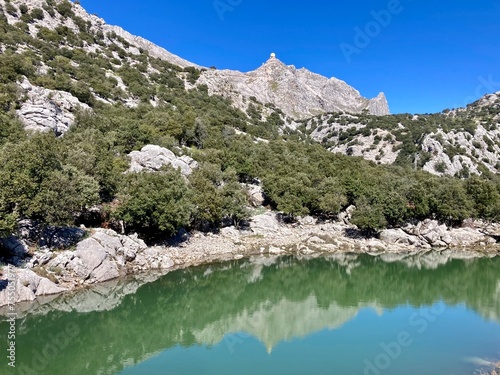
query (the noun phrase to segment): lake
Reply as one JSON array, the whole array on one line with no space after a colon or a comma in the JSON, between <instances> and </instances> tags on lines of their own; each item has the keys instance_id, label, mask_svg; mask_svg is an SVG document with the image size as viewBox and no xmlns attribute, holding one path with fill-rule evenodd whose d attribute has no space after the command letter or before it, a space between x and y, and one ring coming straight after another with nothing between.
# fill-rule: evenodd
<instances>
[{"instance_id":1,"label":"lake","mask_svg":"<svg viewBox=\"0 0 500 375\"><path fill-rule=\"evenodd\" d=\"M85 301L78 293L60 296L44 307L44 312L28 314L16 321L16 370L7 366L7 346L4 338L10 328L7 321L0 323L2 359L0 363L0 374L72 375L87 374L140 375L223 374L294 374L443 375L480 374L490 362L500 360L500 258L452 259L439 252L416 256L399 256L341 255L304 259L289 256L278 258L256 258L175 271L136 288L108 307L80 309L75 301ZM70 297L76 309L59 310ZM105 301L106 289L98 289Z\"/></svg>"}]
</instances>

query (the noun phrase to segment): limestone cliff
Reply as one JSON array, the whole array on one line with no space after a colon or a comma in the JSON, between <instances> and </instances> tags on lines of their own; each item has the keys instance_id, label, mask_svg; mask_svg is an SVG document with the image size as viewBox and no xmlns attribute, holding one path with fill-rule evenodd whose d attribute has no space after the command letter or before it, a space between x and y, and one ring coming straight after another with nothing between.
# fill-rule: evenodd
<instances>
[{"instance_id":1,"label":"limestone cliff","mask_svg":"<svg viewBox=\"0 0 500 375\"><path fill-rule=\"evenodd\" d=\"M383 93L372 99L366 99L355 89L343 81L333 77L329 79L304 68L297 69L292 65L287 66L273 55L262 66L255 70L246 73L230 70L220 70L211 69L203 72L197 83L208 85L210 93L224 96L232 99L235 104L244 110L248 107L247 99L253 97L263 104L271 103L281 110L288 116L295 119L302 119L328 112L341 112L360 113L365 110L374 115L389 115L388 103Z\"/></svg>"}]
</instances>

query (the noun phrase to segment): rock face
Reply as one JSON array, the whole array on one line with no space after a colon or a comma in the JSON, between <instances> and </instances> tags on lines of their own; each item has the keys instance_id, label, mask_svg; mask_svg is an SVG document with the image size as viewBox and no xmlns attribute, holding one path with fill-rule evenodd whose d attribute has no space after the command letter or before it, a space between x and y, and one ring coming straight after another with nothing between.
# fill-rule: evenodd
<instances>
[{"instance_id":1,"label":"rock face","mask_svg":"<svg viewBox=\"0 0 500 375\"><path fill-rule=\"evenodd\" d=\"M74 121L74 112L79 109L89 109L88 105L80 102L77 98L67 92L46 89L41 87L33 86L26 78L20 85L25 94L27 99L17 111L18 116L25 125L26 129L32 131L53 131L56 135L60 135L67 131Z\"/></svg>"},{"instance_id":2,"label":"rock face","mask_svg":"<svg viewBox=\"0 0 500 375\"><path fill-rule=\"evenodd\" d=\"M211 69L202 73L197 83L207 85L211 94L217 94L231 98L236 105L245 111L248 105L247 98L254 97L260 102L273 104L291 118L302 119L327 112L344 112L359 113L365 110L374 115L386 115L390 113L385 95L381 93L375 98L370 100L362 97L359 92L343 81L336 78L327 78L311 72L304 68L297 69L293 66L288 66L272 56L268 61L255 71L243 73L237 71L225 70L220 71Z\"/></svg>"},{"instance_id":3,"label":"rock face","mask_svg":"<svg viewBox=\"0 0 500 375\"><path fill-rule=\"evenodd\" d=\"M500 145L497 143L500 138L500 129L497 127L487 130L482 125L478 125L473 135L464 131L458 131L445 132L441 130L437 132L426 135L422 143L422 151L426 152L430 154L430 160L423 166L423 170L440 175L449 175L453 176L465 170L470 174L481 174L478 169L478 160L493 173L497 173L498 161L500 157ZM446 153L446 149L452 147L461 150L462 154L450 156ZM498 97L500 100L500 92Z\"/></svg>"},{"instance_id":4,"label":"rock face","mask_svg":"<svg viewBox=\"0 0 500 375\"><path fill-rule=\"evenodd\" d=\"M185 155L178 157L171 151L165 148L155 145L146 145L139 151L134 151L129 154L131 161L129 172L139 172L143 170L150 171L157 171L166 165L171 165L174 169L179 169L184 176L189 176L192 172L199 164L190 157Z\"/></svg>"}]
</instances>

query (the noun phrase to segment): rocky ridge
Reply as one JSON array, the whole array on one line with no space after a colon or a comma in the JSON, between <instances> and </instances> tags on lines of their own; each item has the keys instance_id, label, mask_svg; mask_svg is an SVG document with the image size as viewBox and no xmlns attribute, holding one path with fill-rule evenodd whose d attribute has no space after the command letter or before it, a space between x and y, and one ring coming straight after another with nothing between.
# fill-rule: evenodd
<instances>
[{"instance_id":1,"label":"rocky ridge","mask_svg":"<svg viewBox=\"0 0 500 375\"><path fill-rule=\"evenodd\" d=\"M230 98L236 106L245 111L250 103L250 98L254 98L261 103L271 103L292 119L302 119L317 115L321 113L337 111L359 113L365 110L374 115L389 115L389 109L385 95L381 92L376 98L370 99L363 98L359 92L343 81L333 77L329 79L304 68L296 69L293 65L288 66L272 55L259 69L245 73L231 70L220 70L210 69L203 72L197 83L207 85L211 94L217 94Z\"/></svg>"},{"instance_id":2,"label":"rocky ridge","mask_svg":"<svg viewBox=\"0 0 500 375\"><path fill-rule=\"evenodd\" d=\"M143 38L132 34L126 31L122 27L107 24L105 20L94 14L90 14L77 2L71 2L72 8L74 14L90 24L89 31L96 33L103 33L107 44L112 44L108 34L113 33L122 38L131 45L124 47L134 54L140 54L140 49L146 50L150 55L161 59L182 67L186 67L191 66L196 67L200 66L186 60ZM29 24L29 31L32 36L36 37L39 27L46 27L52 30L61 25L65 26L76 32L79 32L79 28L72 18L65 18L51 15L44 7L48 2L44 0L13 0L9 2L18 7L22 4L26 5L29 11L35 8L41 8L44 12L44 18ZM9 23L13 24L19 21L18 16L6 12L5 14ZM90 52L94 52L100 48L99 46L88 44L83 48ZM5 9L6 0L2 0L0 2ZM58 0L51 2L56 4L62 2Z\"/></svg>"},{"instance_id":3,"label":"rocky ridge","mask_svg":"<svg viewBox=\"0 0 500 375\"><path fill-rule=\"evenodd\" d=\"M466 107L433 115L397 115L380 117L375 121L371 118L362 115L343 113L336 113L321 115L305 121L297 129L308 134L312 139L323 144L332 152L361 157L380 164L392 164L398 160L403 148L411 149L410 143L415 144L416 148L411 155L405 154L403 158L409 158L413 167L422 169L432 174L465 177L474 174L482 174L484 169L495 174L500 170L500 91L486 96Z\"/></svg>"},{"instance_id":4,"label":"rocky ridge","mask_svg":"<svg viewBox=\"0 0 500 375\"><path fill-rule=\"evenodd\" d=\"M374 115L384 115L389 113L387 101L383 93L372 99L363 98L358 91L339 79L324 77L306 70L285 65L273 56L258 69L247 73L229 70L207 69L179 57L141 37L133 35L118 26L109 25L96 15L89 15L79 3L72 3L65 0L14 0L8 3L0 0L7 24L16 25L25 22L26 33L36 40L41 38L52 43L54 38L64 37L59 47L68 51L56 57L62 64L72 51L82 52L95 57L103 57L108 60L107 64L101 63L99 69L105 69L105 75L122 97L118 100L115 94L103 94L92 85L82 82L90 88L93 100L110 104L120 101L126 105L135 107L141 102L116 70L125 65L138 69L145 82L151 82L151 76L163 71L148 58L155 58L170 63L176 77L189 89L207 85L210 94L217 94L231 99L237 108L247 111L252 97L259 103L261 116L266 117L273 112L272 106L289 118L290 122L326 112L339 111L358 113L365 110ZM33 93L16 114L29 129L40 131L54 130L58 134L64 133L73 121L73 112L78 106L78 99L68 92L58 91L50 92L30 85L23 90ZM61 74L51 62L41 59L36 68L38 75ZM34 45L17 45L17 53L28 51L41 55L35 41ZM60 96L63 103L67 101L70 105L55 105L50 98L55 95ZM192 81L186 68L197 70ZM153 105L158 105L158 98L153 95L150 100ZM81 62L69 61L75 69L81 66ZM42 13L36 16L30 16L35 10ZM7 48L0 44L1 51ZM50 35L54 31L58 36ZM36 103L32 97L36 95Z\"/></svg>"}]
</instances>

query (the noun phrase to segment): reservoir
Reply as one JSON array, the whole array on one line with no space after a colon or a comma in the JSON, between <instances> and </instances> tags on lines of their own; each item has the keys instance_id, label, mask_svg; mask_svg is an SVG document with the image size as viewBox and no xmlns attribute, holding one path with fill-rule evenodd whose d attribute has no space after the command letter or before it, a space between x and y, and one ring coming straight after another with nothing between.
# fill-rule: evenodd
<instances>
[{"instance_id":1,"label":"reservoir","mask_svg":"<svg viewBox=\"0 0 500 375\"><path fill-rule=\"evenodd\" d=\"M71 294L64 294L26 314L20 314L16 322L16 369L7 366L8 358L3 359L1 374L72 375L124 375L245 374L328 375L338 374L369 375L469 375L492 369L492 363L500 361L500 257L456 259L444 253L430 252L422 255L371 255L340 254L308 258L290 256L269 258L259 257L174 271L147 283L128 280ZM0 323L2 338L10 329L6 320ZM2 340L1 352L7 353L6 341Z\"/></svg>"}]
</instances>

